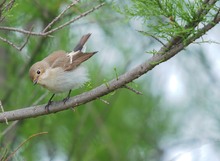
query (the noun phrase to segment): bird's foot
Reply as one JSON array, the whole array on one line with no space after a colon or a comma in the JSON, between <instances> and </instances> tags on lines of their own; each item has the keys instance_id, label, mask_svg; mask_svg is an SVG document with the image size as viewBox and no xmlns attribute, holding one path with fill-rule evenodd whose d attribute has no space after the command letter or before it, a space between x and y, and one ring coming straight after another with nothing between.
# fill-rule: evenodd
<instances>
[{"instance_id":1,"label":"bird's foot","mask_svg":"<svg viewBox=\"0 0 220 161\"><path fill-rule=\"evenodd\" d=\"M69 99L70 98L71 90L69 90L69 92L66 98L63 99L63 103L65 104Z\"/></svg>"},{"instance_id":2,"label":"bird's foot","mask_svg":"<svg viewBox=\"0 0 220 161\"><path fill-rule=\"evenodd\" d=\"M51 105L53 101L49 100L46 106L45 107L46 112L49 113L50 112L49 107Z\"/></svg>"},{"instance_id":3,"label":"bird's foot","mask_svg":"<svg viewBox=\"0 0 220 161\"><path fill-rule=\"evenodd\" d=\"M64 104L69 100L70 96L67 96L67 97L63 99L63 102Z\"/></svg>"}]
</instances>

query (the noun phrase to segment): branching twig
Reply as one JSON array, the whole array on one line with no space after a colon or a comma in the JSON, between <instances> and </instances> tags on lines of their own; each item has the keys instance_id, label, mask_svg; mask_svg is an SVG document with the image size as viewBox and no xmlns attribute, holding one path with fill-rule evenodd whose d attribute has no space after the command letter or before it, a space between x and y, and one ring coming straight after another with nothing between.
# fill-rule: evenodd
<instances>
[{"instance_id":1,"label":"branching twig","mask_svg":"<svg viewBox=\"0 0 220 161\"><path fill-rule=\"evenodd\" d=\"M0 40L10 45L16 49L20 51L20 47L16 46L15 44L8 40L0 36Z\"/></svg>"},{"instance_id":2,"label":"branching twig","mask_svg":"<svg viewBox=\"0 0 220 161\"><path fill-rule=\"evenodd\" d=\"M34 134L32 135L18 146L5 160L6 161L10 160L14 155L23 145L34 137L45 134L48 134L48 132L39 132L41 133Z\"/></svg>"},{"instance_id":3,"label":"branching twig","mask_svg":"<svg viewBox=\"0 0 220 161\"><path fill-rule=\"evenodd\" d=\"M89 10L85 12L71 20L53 29L46 32L34 32L22 29L11 27L4 26L0 26L0 30L4 30L17 32L30 35L39 36L47 36L52 33L63 28L64 27L86 16L92 12L93 12L101 7L105 5L105 3L102 3Z\"/></svg>"},{"instance_id":4,"label":"branching twig","mask_svg":"<svg viewBox=\"0 0 220 161\"><path fill-rule=\"evenodd\" d=\"M29 35L38 36L48 36L46 34L42 32L38 33L39 32L35 32L31 31L33 32L26 30L17 28L4 26L0 26L0 30L12 31L21 33Z\"/></svg>"},{"instance_id":5,"label":"branching twig","mask_svg":"<svg viewBox=\"0 0 220 161\"><path fill-rule=\"evenodd\" d=\"M23 44L19 49L20 52L25 46L27 44L30 37L30 34L28 34L26 40ZM31 32L33 29L33 25L30 30Z\"/></svg>"},{"instance_id":6,"label":"branching twig","mask_svg":"<svg viewBox=\"0 0 220 161\"><path fill-rule=\"evenodd\" d=\"M61 29L70 24L84 17L93 12L101 7L105 5L104 1L103 3L102 3L91 9L83 13L71 20L53 29L45 33L45 35L48 35L56 31Z\"/></svg>"},{"instance_id":7,"label":"branching twig","mask_svg":"<svg viewBox=\"0 0 220 161\"><path fill-rule=\"evenodd\" d=\"M27 30L11 27L4 26L0 26L0 30L12 31L17 32L28 35L26 40L24 44L20 47L19 47L12 42L6 39L7 38L0 37L0 40L10 45L16 49L20 51L22 50L27 43L30 36L30 35L37 36L45 37L46 36L52 36L49 34L51 34L63 28L80 19L97 10L105 4L104 2L83 13L76 17L57 27L48 31L47 30L52 27L52 25L58 21L68 9L69 9L73 6L77 4L80 0L76 0L73 2L68 6L67 6L65 10L64 10L56 17L44 28L42 32L33 32L31 28L31 30Z\"/></svg>"},{"instance_id":8,"label":"branching twig","mask_svg":"<svg viewBox=\"0 0 220 161\"><path fill-rule=\"evenodd\" d=\"M63 16L65 12L73 6L77 4L80 0L76 0L74 1L68 6L54 19L47 25L43 31L44 34L48 29L52 27L53 24L57 21Z\"/></svg>"},{"instance_id":9,"label":"branching twig","mask_svg":"<svg viewBox=\"0 0 220 161\"><path fill-rule=\"evenodd\" d=\"M30 33L29 33L24 43L22 43L24 44L19 47L15 45L15 44L8 40L0 36L0 40L1 40L6 43L10 45L19 51L21 51L25 46L28 42L30 35ZM31 32L33 28L32 26L30 32Z\"/></svg>"}]
</instances>

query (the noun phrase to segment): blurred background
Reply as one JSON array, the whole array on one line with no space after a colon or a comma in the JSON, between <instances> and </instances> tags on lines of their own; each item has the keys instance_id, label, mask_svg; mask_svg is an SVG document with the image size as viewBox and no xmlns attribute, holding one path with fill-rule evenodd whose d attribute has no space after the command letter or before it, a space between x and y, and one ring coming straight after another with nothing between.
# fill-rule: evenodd
<instances>
[{"instance_id":1,"label":"blurred background","mask_svg":"<svg viewBox=\"0 0 220 161\"><path fill-rule=\"evenodd\" d=\"M123 160L130 161L219 161L220 155L220 111L219 107L220 101L220 57L219 53L220 47L218 43L208 43L200 44L194 43L170 60L157 66L151 71L128 85L144 94L138 95L126 89L120 89L103 97L104 100L109 101L109 106L99 99L78 107L73 110L68 110L54 114L20 121L14 125L0 124L0 157L11 153L24 141L34 134L42 132L48 132L48 134L36 136L30 140L15 153L13 160L54 161L92 161L104 160L115 161ZM6 43L0 42L0 97L5 111L14 110L34 105L47 103L52 94L39 86L33 86L28 75L28 70L33 63L40 60L52 52L60 49L71 51L82 36L88 33L93 33L86 46L87 51L100 51L85 64L89 70L91 81L82 88L72 92L72 97L102 84L131 69L151 57L148 51L159 50L162 45L150 37L144 36L138 32L142 27L139 20L128 21L124 16L115 11L111 5L107 5L68 26L54 33L49 37L31 36L28 43L21 52ZM7 14L5 19L0 25L28 29L33 25L35 31L40 31L50 22L71 2L69 1L55 0L51 1L37 0L30 1L26 0L17 0ZM55 26L55 27L98 5L100 1L83 0L80 4L71 8ZM16 32L1 31L1 36L20 46L27 36ZM209 41L220 42L219 33L220 29L219 24L202 38ZM67 95L63 94L55 96L55 100L61 100Z\"/></svg>"}]
</instances>

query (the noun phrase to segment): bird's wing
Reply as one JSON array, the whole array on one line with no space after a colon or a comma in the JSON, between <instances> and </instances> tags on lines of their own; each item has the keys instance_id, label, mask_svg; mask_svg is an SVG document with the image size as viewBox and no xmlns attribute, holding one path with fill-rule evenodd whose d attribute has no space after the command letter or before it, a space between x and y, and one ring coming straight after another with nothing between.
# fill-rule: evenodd
<instances>
[{"instance_id":1,"label":"bird's wing","mask_svg":"<svg viewBox=\"0 0 220 161\"><path fill-rule=\"evenodd\" d=\"M63 68L64 71L69 71L74 69L80 65L82 63L94 55L96 52L87 53L83 53L79 51L77 52L76 52L72 54L71 53L69 54L65 54L65 56L59 57L58 57L56 61L55 60L51 67L54 68L59 67Z\"/></svg>"},{"instance_id":2,"label":"bird's wing","mask_svg":"<svg viewBox=\"0 0 220 161\"><path fill-rule=\"evenodd\" d=\"M70 60L72 60L65 68L64 70L67 71L69 71L74 69L82 63L87 60L91 57L96 53L98 52L95 52L85 53L78 51L80 52L76 52L76 54L75 54L71 57L72 56L68 56Z\"/></svg>"},{"instance_id":3,"label":"bird's wing","mask_svg":"<svg viewBox=\"0 0 220 161\"><path fill-rule=\"evenodd\" d=\"M50 66L52 66L57 60L57 59L61 58L66 57L66 52L62 50L58 50L60 51L56 51L51 54L44 59L49 65Z\"/></svg>"}]
</instances>

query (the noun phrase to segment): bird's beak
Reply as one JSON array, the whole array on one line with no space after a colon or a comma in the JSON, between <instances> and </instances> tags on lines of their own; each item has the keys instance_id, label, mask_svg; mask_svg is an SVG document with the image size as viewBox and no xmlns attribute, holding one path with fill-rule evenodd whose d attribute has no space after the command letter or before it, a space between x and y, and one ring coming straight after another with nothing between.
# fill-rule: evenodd
<instances>
[{"instance_id":1,"label":"bird's beak","mask_svg":"<svg viewBox=\"0 0 220 161\"><path fill-rule=\"evenodd\" d=\"M38 77L33 80L33 82L35 86L38 82Z\"/></svg>"}]
</instances>

